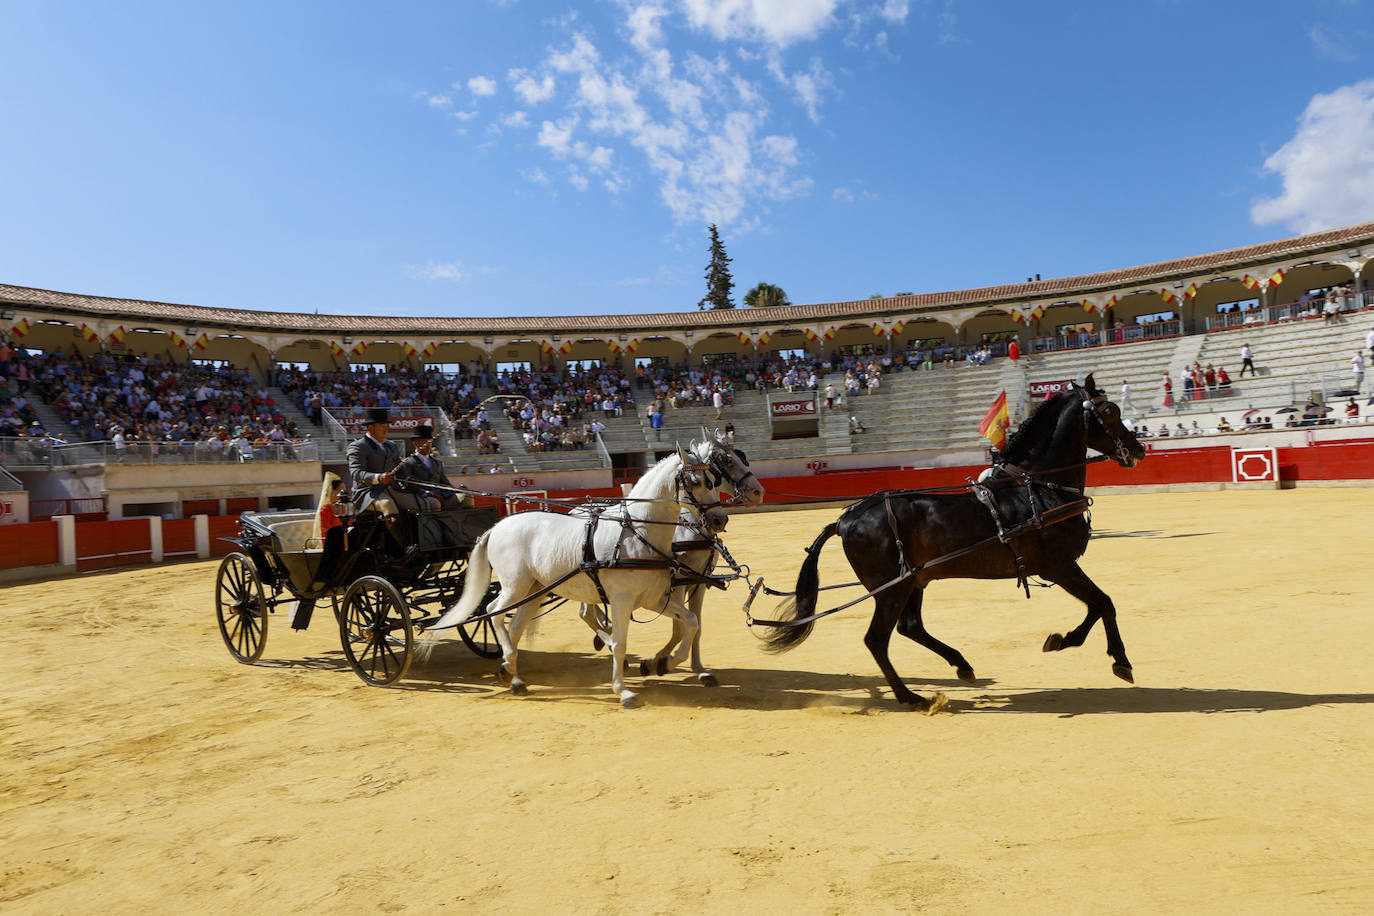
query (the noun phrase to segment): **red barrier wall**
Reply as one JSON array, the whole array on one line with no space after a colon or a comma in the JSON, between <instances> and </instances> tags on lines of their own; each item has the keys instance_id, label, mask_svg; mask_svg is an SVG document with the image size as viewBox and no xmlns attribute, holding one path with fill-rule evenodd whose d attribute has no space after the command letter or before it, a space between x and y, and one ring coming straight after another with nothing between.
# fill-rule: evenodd
<instances>
[{"instance_id":1,"label":"red barrier wall","mask_svg":"<svg viewBox=\"0 0 1374 916\"><path fill-rule=\"evenodd\" d=\"M237 537L239 531L238 514L219 516L210 516L208 520L209 534L209 552L211 556L223 556L238 549L236 545L221 539L228 537Z\"/></svg>"},{"instance_id":2,"label":"red barrier wall","mask_svg":"<svg viewBox=\"0 0 1374 916\"><path fill-rule=\"evenodd\" d=\"M59 562L59 551L57 523L49 521L0 526L0 569L8 569L55 564Z\"/></svg>"},{"instance_id":3,"label":"red barrier wall","mask_svg":"<svg viewBox=\"0 0 1374 916\"><path fill-rule=\"evenodd\" d=\"M131 565L142 565L151 561L151 533L148 519L135 519L78 523L75 527L77 566L78 571L85 571Z\"/></svg>"},{"instance_id":4,"label":"red barrier wall","mask_svg":"<svg viewBox=\"0 0 1374 916\"><path fill-rule=\"evenodd\" d=\"M1302 447L1282 447L1277 449L1281 479L1287 481L1318 480L1350 480L1374 478L1374 440L1346 440L1320 443Z\"/></svg>"},{"instance_id":5,"label":"red barrier wall","mask_svg":"<svg viewBox=\"0 0 1374 916\"><path fill-rule=\"evenodd\" d=\"M195 538L195 521L191 517L186 519L164 520L162 524L163 554L166 559L191 556L195 556L196 549Z\"/></svg>"}]
</instances>

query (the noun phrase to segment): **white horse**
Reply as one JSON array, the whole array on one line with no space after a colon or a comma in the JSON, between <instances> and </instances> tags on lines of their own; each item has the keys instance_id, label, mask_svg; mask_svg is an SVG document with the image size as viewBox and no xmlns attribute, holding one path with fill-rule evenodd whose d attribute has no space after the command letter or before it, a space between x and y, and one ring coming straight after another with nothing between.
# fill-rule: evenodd
<instances>
[{"instance_id":1,"label":"white horse","mask_svg":"<svg viewBox=\"0 0 1374 916\"><path fill-rule=\"evenodd\" d=\"M682 660L672 652L678 646L690 646L692 670L700 683L706 686L717 686L718 682L713 672L702 664L700 647L703 625L702 612L707 584L698 582L679 586L674 597L690 611L695 624L694 634L689 637L682 617L673 617L673 630L669 640L652 659L641 659L640 674L665 674ZM751 469L744 453L727 445L718 430L713 436L703 429L703 437L714 442L719 447L712 465L720 479L712 479L747 506L758 506L764 501L765 491ZM722 510L712 509L693 527L679 526L674 533L674 543L699 543L703 531L713 536L724 531L728 518ZM709 573L717 559L715 547L701 547L676 554L679 562L689 570L704 575ZM609 641L604 618L593 606L583 605L579 614L596 635L595 649ZM684 510L680 520L687 524L696 520Z\"/></svg>"},{"instance_id":2,"label":"white horse","mask_svg":"<svg viewBox=\"0 0 1374 916\"><path fill-rule=\"evenodd\" d=\"M684 629L691 635L696 629L691 613L671 596L671 569L608 565L617 560L659 560L669 556L680 508L692 508L704 511L718 504L711 463L717 448L713 442L693 443L691 455L679 448L676 454L658 463L637 482L625 502L602 513L593 524L592 553L600 567L594 572L602 587L582 567L588 516L528 511L504 518L478 540L469 555L464 590L457 603L430 628L439 629L465 622L478 608L494 571L500 582L500 595L489 608L503 652L502 671L509 676L512 692L523 695L527 688L518 671L518 643L542 596L552 594L585 604L601 604L603 591L610 609L611 629L607 642L612 654L612 688L627 709L637 705L636 695L625 687L622 673L630 617L636 608L658 609L684 620ZM505 610L515 607L509 623L505 619Z\"/></svg>"}]
</instances>

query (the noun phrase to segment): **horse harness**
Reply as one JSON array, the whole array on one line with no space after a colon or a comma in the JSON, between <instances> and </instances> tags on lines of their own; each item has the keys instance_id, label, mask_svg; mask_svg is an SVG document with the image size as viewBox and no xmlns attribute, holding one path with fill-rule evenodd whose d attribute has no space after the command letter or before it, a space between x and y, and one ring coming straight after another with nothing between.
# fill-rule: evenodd
<instances>
[{"instance_id":1,"label":"horse harness","mask_svg":"<svg viewBox=\"0 0 1374 916\"><path fill-rule=\"evenodd\" d=\"M1036 531L1087 512L1093 501L1080 490L1050 481L1038 481L1041 488L1059 491L1071 497L1070 501L1056 506L1042 507L1041 500L1036 498L1036 482L1030 473L1014 465L1004 464L996 466L1024 487L1031 512L1029 518L1010 526L999 509L991 487L980 480L971 484L971 492L989 512L997 529L997 539L1008 547L1016 567L1018 585L1023 588L1028 599L1030 583L1023 556L1018 547L1018 539L1027 532ZM890 508L888 509L889 524L895 524Z\"/></svg>"}]
</instances>

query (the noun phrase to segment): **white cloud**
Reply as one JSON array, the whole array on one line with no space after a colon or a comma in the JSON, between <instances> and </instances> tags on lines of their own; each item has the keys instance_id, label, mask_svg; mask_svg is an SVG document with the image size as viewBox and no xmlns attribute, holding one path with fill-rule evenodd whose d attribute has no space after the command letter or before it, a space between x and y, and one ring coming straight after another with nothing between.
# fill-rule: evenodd
<instances>
[{"instance_id":1,"label":"white cloud","mask_svg":"<svg viewBox=\"0 0 1374 916\"><path fill-rule=\"evenodd\" d=\"M626 277L617 282L616 286L623 287L648 286L652 283L651 278L647 277Z\"/></svg>"},{"instance_id":2,"label":"white cloud","mask_svg":"<svg viewBox=\"0 0 1374 916\"><path fill-rule=\"evenodd\" d=\"M833 190L832 195L833 199L843 202L853 202L855 198L854 194L848 189L844 187L838 187Z\"/></svg>"},{"instance_id":3,"label":"white cloud","mask_svg":"<svg viewBox=\"0 0 1374 916\"><path fill-rule=\"evenodd\" d=\"M552 75L546 74L541 79L537 79L527 71L519 68L509 71L507 76L516 92L527 105L536 105L553 97L555 90L555 82Z\"/></svg>"},{"instance_id":4,"label":"white cloud","mask_svg":"<svg viewBox=\"0 0 1374 916\"><path fill-rule=\"evenodd\" d=\"M470 78L467 82L467 87L475 96L491 96L495 94L497 89L497 83L492 79L485 76L477 76Z\"/></svg>"},{"instance_id":5,"label":"white cloud","mask_svg":"<svg viewBox=\"0 0 1374 916\"><path fill-rule=\"evenodd\" d=\"M532 169L522 172L522 175L526 180L536 184L547 185L551 183L549 176L544 172L542 168L536 167Z\"/></svg>"},{"instance_id":6,"label":"white cloud","mask_svg":"<svg viewBox=\"0 0 1374 916\"><path fill-rule=\"evenodd\" d=\"M1320 23L1312 25L1309 29L1308 35L1317 53L1321 56L1338 62L1349 63L1357 60L1358 56L1352 49L1349 44L1340 34Z\"/></svg>"},{"instance_id":7,"label":"white cloud","mask_svg":"<svg viewBox=\"0 0 1374 916\"><path fill-rule=\"evenodd\" d=\"M1281 221L1297 232L1311 232L1368 220L1374 211L1374 78L1313 97L1299 120L1297 134L1264 162L1264 170L1282 177L1283 191L1277 198L1261 200L1252 207L1251 218L1259 226Z\"/></svg>"},{"instance_id":8,"label":"white cloud","mask_svg":"<svg viewBox=\"0 0 1374 916\"><path fill-rule=\"evenodd\" d=\"M443 108L451 106L452 102L451 97L446 94L442 93L427 97L427 102L429 106L436 108Z\"/></svg>"},{"instance_id":9,"label":"white cloud","mask_svg":"<svg viewBox=\"0 0 1374 916\"><path fill-rule=\"evenodd\" d=\"M537 139L538 145L547 148L555 157L562 158L569 154L571 147L571 136L578 122L578 117L574 116L562 119L557 122L543 121Z\"/></svg>"},{"instance_id":10,"label":"white cloud","mask_svg":"<svg viewBox=\"0 0 1374 916\"><path fill-rule=\"evenodd\" d=\"M719 40L742 40L759 41L782 47L801 41L813 39L833 23L832 15L838 0L683 0L688 20L693 27L707 31Z\"/></svg>"},{"instance_id":11,"label":"white cloud","mask_svg":"<svg viewBox=\"0 0 1374 916\"><path fill-rule=\"evenodd\" d=\"M507 127L523 127L528 126L530 122L527 112L521 110L502 116L501 123Z\"/></svg>"},{"instance_id":12,"label":"white cloud","mask_svg":"<svg viewBox=\"0 0 1374 916\"><path fill-rule=\"evenodd\" d=\"M909 11L909 5L907 0L886 0L877 13L880 17L890 22L897 23L905 22Z\"/></svg>"},{"instance_id":13,"label":"white cloud","mask_svg":"<svg viewBox=\"0 0 1374 916\"><path fill-rule=\"evenodd\" d=\"M876 200L878 195L862 187L852 188L845 186L838 186L832 192L832 199L844 203L851 203L861 200Z\"/></svg>"},{"instance_id":14,"label":"white cloud","mask_svg":"<svg viewBox=\"0 0 1374 916\"><path fill-rule=\"evenodd\" d=\"M431 261L422 266L410 265L405 265L405 271L407 275L413 278L429 280L445 280L458 281L464 278L460 262L439 263Z\"/></svg>"},{"instance_id":15,"label":"white cloud","mask_svg":"<svg viewBox=\"0 0 1374 916\"><path fill-rule=\"evenodd\" d=\"M584 191L588 188L589 181L576 164L571 164L568 169L569 181L578 191Z\"/></svg>"},{"instance_id":16,"label":"white cloud","mask_svg":"<svg viewBox=\"0 0 1374 916\"><path fill-rule=\"evenodd\" d=\"M478 115L477 111L473 110L471 111L455 111L450 113L451 116L461 121L465 122L473 119Z\"/></svg>"}]
</instances>

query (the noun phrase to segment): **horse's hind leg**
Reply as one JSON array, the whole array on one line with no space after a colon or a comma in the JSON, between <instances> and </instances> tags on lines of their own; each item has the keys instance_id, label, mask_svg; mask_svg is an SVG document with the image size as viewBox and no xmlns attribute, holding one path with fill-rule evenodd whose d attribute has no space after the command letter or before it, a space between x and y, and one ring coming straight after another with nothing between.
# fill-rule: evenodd
<instances>
[{"instance_id":1,"label":"horse's hind leg","mask_svg":"<svg viewBox=\"0 0 1374 916\"><path fill-rule=\"evenodd\" d=\"M943 695L938 695L933 703L908 689L897 674L889 658L889 645L891 634L906 605L906 596L898 588L875 597L875 612L865 637L864 641L894 692L896 698L899 702L923 710L931 710L933 706L942 705Z\"/></svg>"},{"instance_id":2,"label":"horse's hind leg","mask_svg":"<svg viewBox=\"0 0 1374 916\"><path fill-rule=\"evenodd\" d=\"M942 657L948 664L955 668L958 677L968 683L975 683L975 675L971 666L959 651L932 636L924 627L922 616L923 588L918 586L913 590L897 623L897 632Z\"/></svg>"},{"instance_id":3,"label":"horse's hind leg","mask_svg":"<svg viewBox=\"0 0 1374 916\"><path fill-rule=\"evenodd\" d=\"M1116 619L1116 612L1112 600L1074 563L1063 570L1054 572L1042 571L1042 576L1059 585L1087 606L1087 615L1080 625L1066 634L1050 634L1043 647L1043 651L1050 652L1083 645L1095 622L1100 618L1103 622L1107 643L1107 652L1113 659L1112 673L1133 684L1133 670L1126 654Z\"/></svg>"}]
</instances>

